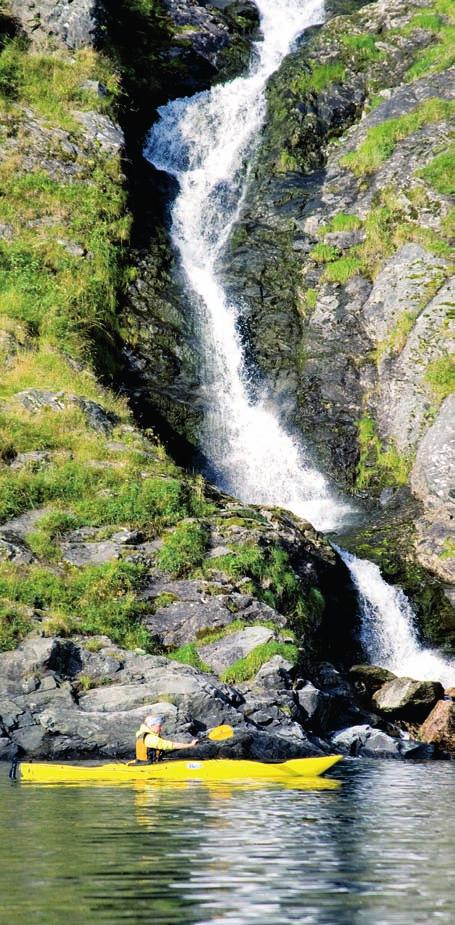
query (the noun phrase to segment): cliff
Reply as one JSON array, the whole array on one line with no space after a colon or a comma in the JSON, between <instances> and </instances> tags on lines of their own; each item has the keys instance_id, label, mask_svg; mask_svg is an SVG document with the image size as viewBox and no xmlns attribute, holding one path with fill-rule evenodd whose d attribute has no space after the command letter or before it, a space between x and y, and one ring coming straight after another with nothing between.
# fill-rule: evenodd
<instances>
[{"instance_id":1,"label":"cliff","mask_svg":"<svg viewBox=\"0 0 455 925\"><path fill-rule=\"evenodd\" d=\"M1 18L0 350L3 369L0 398L0 667L0 755L9 756L14 744L30 755L125 754L143 703L166 701L174 728L187 731L197 714L202 725L228 720L248 735L238 753L283 756L328 748L329 733L351 723L364 723L354 746L362 750L377 727L384 736L370 752L427 754L426 745L405 749L396 730L338 674L358 658L356 605L347 569L325 538L288 512L237 503L180 465L197 448L199 411L193 397L199 374L191 329L175 279L165 224L169 185L141 160L142 143L157 107L169 97L197 91L238 72L247 62L258 19L250 2L214 5L133 0L121 5L84 0L32 3L15 0ZM445 343L433 331L445 331L448 213L445 175L437 159L449 115L448 84L436 58L407 87L405 73L446 41L447 12L435 13L432 28L413 24L414 8L398 5L400 25L378 5L354 15L361 41L345 48L352 21L333 19L285 64L270 86L270 113L251 191L233 241L225 272L233 289L246 286L253 310L245 329L253 356L301 432L312 431L323 463L343 482L372 496L384 489L385 535L399 517L407 532L413 503L395 487L408 482L425 508L419 509L419 555L423 565L447 581L445 453L434 454L449 429ZM444 642L452 626L438 585L419 574L414 580L424 586L429 632ZM406 122L373 169L358 170L372 130L402 118ZM408 195L414 181L433 206L416 201L395 229L400 199L385 190L381 170ZM397 91L387 92L345 138L343 131L373 105L390 55ZM411 344L417 323L431 343L428 362ZM395 57L373 37L386 31L398 45ZM415 307L411 327L400 320L402 299ZM407 381L390 408L391 382ZM373 229L388 227L385 245ZM329 63L316 64L324 47ZM120 720L123 736L111 739Z\"/></svg>"}]
</instances>

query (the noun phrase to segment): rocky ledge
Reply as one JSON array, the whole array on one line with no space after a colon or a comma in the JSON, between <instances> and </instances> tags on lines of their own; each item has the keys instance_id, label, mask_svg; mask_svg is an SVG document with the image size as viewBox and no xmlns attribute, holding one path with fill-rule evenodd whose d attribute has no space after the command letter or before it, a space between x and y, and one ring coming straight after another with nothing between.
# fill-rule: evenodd
<instances>
[{"instance_id":1,"label":"rocky ledge","mask_svg":"<svg viewBox=\"0 0 455 925\"><path fill-rule=\"evenodd\" d=\"M373 666L357 666L345 677L329 663L318 663L306 679L284 658L276 654L248 681L235 686L222 682L215 672L208 674L164 657L129 652L113 644L107 637L95 637L90 640L34 637L24 641L16 651L0 655L0 758L7 759L15 755L31 758L132 758L135 732L145 714L155 709L166 716L166 734L200 738L200 744L187 754L199 757L247 757L259 760L274 760L338 752L353 756L400 758L440 758L455 749L454 729L455 715L454 690L445 695L441 685L398 678ZM227 723L234 727L234 737L221 744L206 740L206 732L214 726ZM229 658L227 640L221 666Z\"/></svg>"}]
</instances>

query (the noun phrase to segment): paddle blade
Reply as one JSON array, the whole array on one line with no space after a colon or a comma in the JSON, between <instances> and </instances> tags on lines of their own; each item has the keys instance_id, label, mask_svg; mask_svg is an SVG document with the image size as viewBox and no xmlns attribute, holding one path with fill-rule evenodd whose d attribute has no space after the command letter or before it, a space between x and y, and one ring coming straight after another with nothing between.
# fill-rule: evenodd
<instances>
[{"instance_id":1,"label":"paddle blade","mask_svg":"<svg viewBox=\"0 0 455 925\"><path fill-rule=\"evenodd\" d=\"M215 741L222 741L233 737L234 733L233 727L229 725L221 725L213 728L208 734L208 739Z\"/></svg>"}]
</instances>

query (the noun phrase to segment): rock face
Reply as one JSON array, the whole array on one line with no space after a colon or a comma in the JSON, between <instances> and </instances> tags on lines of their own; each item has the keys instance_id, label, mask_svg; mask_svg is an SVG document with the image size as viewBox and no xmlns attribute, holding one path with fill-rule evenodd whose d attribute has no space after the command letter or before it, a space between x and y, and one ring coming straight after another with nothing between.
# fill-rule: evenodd
<instances>
[{"instance_id":1,"label":"rock face","mask_svg":"<svg viewBox=\"0 0 455 925\"><path fill-rule=\"evenodd\" d=\"M411 722L422 722L428 715L437 702L444 696L444 690L441 684L435 682L415 681L409 678L397 678L387 682L373 694L372 700L379 712L397 719L407 720Z\"/></svg>"},{"instance_id":2,"label":"rock face","mask_svg":"<svg viewBox=\"0 0 455 925\"><path fill-rule=\"evenodd\" d=\"M419 731L419 737L422 741L436 745L443 750L455 755L455 703L451 700L440 700L428 716Z\"/></svg>"},{"instance_id":3,"label":"rock face","mask_svg":"<svg viewBox=\"0 0 455 925\"><path fill-rule=\"evenodd\" d=\"M76 49L84 45L92 44L96 36L98 26L101 3L97 0L48 0L12 0L11 4L12 12L21 22L25 30L35 39L45 36L51 36L59 39L72 49Z\"/></svg>"},{"instance_id":4,"label":"rock face","mask_svg":"<svg viewBox=\"0 0 455 925\"><path fill-rule=\"evenodd\" d=\"M365 722L366 715L351 702L350 708L360 724L346 729L346 695L327 694L306 681L297 691L292 680L293 666L277 655L261 667L256 677L236 688L219 681L217 677L163 657L128 652L116 646L105 636L90 640L31 637L14 651L0 655L0 758L6 759L14 755L55 759L90 757L133 757L135 732L146 713L158 712L166 717L166 735L180 738L198 736L201 743L187 756L208 757L247 757L266 761L328 753L335 748L346 753L385 757L432 757L433 746L393 737ZM216 725L228 723L234 727L234 738L222 743L208 742L205 732ZM321 671L327 676L328 666L326 662Z\"/></svg>"},{"instance_id":5,"label":"rock face","mask_svg":"<svg viewBox=\"0 0 455 925\"><path fill-rule=\"evenodd\" d=\"M439 40L413 22L415 7L403 0L370 4L351 16L332 19L287 60L270 82L268 119L250 185L225 263L225 282L244 307L242 330L251 358L251 374L264 378L277 411L299 429L316 453L322 467L347 489L384 500L381 522L388 525L386 551L376 549L377 562L414 597L424 631L436 642L454 646L455 618L432 577L453 583L453 501L442 485L448 485L451 433L450 398L443 400L450 385L449 357L453 346L453 285L450 279L449 190L433 176L433 166L443 146L449 143L453 72L432 73L419 66L425 48ZM379 136L400 122L405 126L378 154ZM427 569L427 595L434 595L430 618L418 589ZM422 566L418 580L411 564L410 545L414 553L414 564ZM364 535L348 537L353 547L366 541ZM368 35L370 53L357 52ZM410 502L410 488L419 502Z\"/></svg>"}]
</instances>

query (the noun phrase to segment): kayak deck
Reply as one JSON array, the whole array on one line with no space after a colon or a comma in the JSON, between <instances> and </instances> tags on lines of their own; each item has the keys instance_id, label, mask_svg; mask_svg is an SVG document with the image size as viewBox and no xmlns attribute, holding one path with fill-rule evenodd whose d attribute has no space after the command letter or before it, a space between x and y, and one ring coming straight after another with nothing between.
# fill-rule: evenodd
<instances>
[{"instance_id":1,"label":"kayak deck","mask_svg":"<svg viewBox=\"0 0 455 925\"><path fill-rule=\"evenodd\" d=\"M76 765L48 762L20 762L20 777L23 782L51 784L56 783L104 782L110 784L140 781L206 781L271 780L280 781L304 777L316 778L342 759L340 755L310 758L295 759L280 763L270 764L247 760L223 759L199 760L177 760L144 765L120 762L89 765L85 764Z\"/></svg>"}]
</instances>

